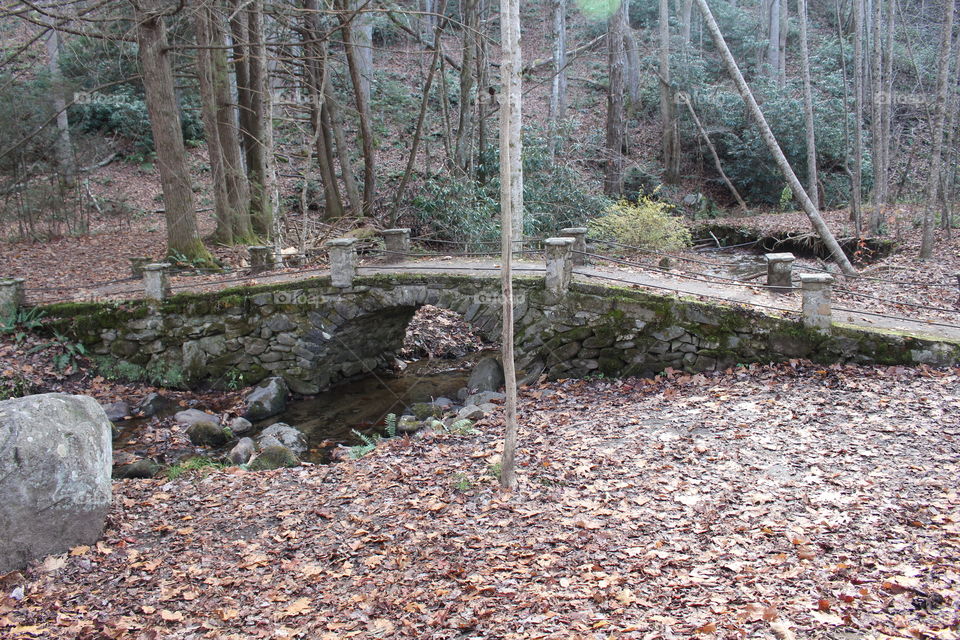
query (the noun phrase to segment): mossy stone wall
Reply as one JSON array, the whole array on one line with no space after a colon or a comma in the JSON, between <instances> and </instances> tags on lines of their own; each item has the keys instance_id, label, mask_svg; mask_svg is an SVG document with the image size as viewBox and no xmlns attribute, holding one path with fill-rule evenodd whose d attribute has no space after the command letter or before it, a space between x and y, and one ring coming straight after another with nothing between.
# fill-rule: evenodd
<instances>
[{"instance_id":1,"label":"mossy stone wall","mask_svg":"<svg viewBox=\"0 0 960 640\"><path fill-rule=\"evenodd\" d=\"M357 278L350 289L333 288L328 278L228 290L210 294L181 294L158 304L142 301L119 304L66 304L45 308L62 332L87 345L91 352L147 368L180 367L191 384L240 379L248 385L270 375L281 375L295 392L316 393L335 383L386 366L398 352L411 316L425 303L453 310L494 340L500 334L500 285L497 277L398 274ZM691 371L723 369L735 364L805 358L826 363L838 362L951 365L960 360L960 345L835 325L829 334L808 330L797 320L771 317L750 309L712 304L618 287L572 284L567 295L558 300L545 292L542 278L518 278L515 284L516 349L519 371L530 380L544 372L550 377L651 375L669 368Z\"/></svg>"}]
</instances>

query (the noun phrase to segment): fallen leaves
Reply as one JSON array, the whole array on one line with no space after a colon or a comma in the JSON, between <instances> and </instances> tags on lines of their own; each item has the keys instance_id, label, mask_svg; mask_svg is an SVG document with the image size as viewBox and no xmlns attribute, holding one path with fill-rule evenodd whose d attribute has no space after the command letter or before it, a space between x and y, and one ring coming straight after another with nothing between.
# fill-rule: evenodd
<instances>
[{"instance_id":1,"label":"fallen leaves","mask_svg":"<svg viewBox=\"0 0 960 640\"><path fill-rule=\"evenodd\" d=\"M254 637L347 638L446 638L473 634L508 639L536 637L773 637L788 640L838 633L855 636L951 638L960 585L960 546L954 544L960 504L954 481L960 471L960 427L954 413L960 394L957 373L844 367L809 369L796 362L782 367L760 367L683 381L570 381L543 386L521 403L525 442L520 458L521 486L509 496L500 493L486 463L502 436L493 425L470 437L439 434L382 445L375 457L334 466L309 467L269 474L209 474L201 480L141 481L114 485L117 499L101 544L46 560L26 576L24 600L0 614L4 634L15 626L43 628L45 638L78 637L70 625L101 625L116 637L133 637L159 627L158 639ZM889 401L881 407L864 404L863 394L882 388ZM449 480L457 475L470 481L466 489ZM669 401L661 391L676 389Z\"/></svg>"}]
</instances>

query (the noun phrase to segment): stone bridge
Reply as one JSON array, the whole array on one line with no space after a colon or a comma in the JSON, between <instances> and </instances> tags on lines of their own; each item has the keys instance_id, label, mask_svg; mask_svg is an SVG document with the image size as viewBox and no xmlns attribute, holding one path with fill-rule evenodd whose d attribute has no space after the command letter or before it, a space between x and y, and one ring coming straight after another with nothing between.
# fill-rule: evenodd
<instances>
[{"instance_id":1,"label":"stone bridge","mask_svg":"<svg viewBox=\"0 0 960 640\"><path fill-rule=\"evenodd\" d=\"M390 271L389 265L370 275L357 276L355 251L348 243L331 246L331 275L206 293L184 293L170 297L158 295L160 299L104 303L69 303L45 307L62 332L86 344L92 354L154 370L181 370L189 383L222 383L239 378L247 385L270 375L281 375L296 393L314 394L337 382L388 366L401 346L409 322L419 306L432 305L456 312L491 339L499 338L501 311L500 277L494 270L457 275L447 272ZM559 377L652 375L669 367L693 372L723 369L737 364L803 358L824 362L951 365L959 361L960 341L919 337L901 333L822 322L821 282L809 287L806 316L767 315L756 309L573 279L569 241L546 241L547 267L535 275L519 275L515 280L516 351L519 376L531 380L542 374Z\"/></svg>"}]
</instances>

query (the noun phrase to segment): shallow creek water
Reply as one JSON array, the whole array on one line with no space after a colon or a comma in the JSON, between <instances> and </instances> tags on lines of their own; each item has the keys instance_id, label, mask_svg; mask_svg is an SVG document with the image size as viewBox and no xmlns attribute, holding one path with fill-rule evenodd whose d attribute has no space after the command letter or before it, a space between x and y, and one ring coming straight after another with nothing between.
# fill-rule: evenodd
<instances>
[{"instance_id":1,"label":"shallow creek water","mask_svg":"<svg viewBox=\"0 0 960 640\"><path fill-rule=\"evenodd\" d=\"M457 391L466 385L473 365L481 358L491 354L487 351L475 353L457 360L422 360L410 363L406 370L399 374L380 373L335 386L326 392L290 403L284 412L254 425L259 429L277 422L284 422L300 429L306 435L310 450L303 458L311 462L321 463L328 462L330 450L340 444L359 444L360 440L353 434L353 430L368 434L383 432L385 418L390 412L400 416L414 403L429 402L442 396L456 401Z\"/></svg>"}]
</instances>

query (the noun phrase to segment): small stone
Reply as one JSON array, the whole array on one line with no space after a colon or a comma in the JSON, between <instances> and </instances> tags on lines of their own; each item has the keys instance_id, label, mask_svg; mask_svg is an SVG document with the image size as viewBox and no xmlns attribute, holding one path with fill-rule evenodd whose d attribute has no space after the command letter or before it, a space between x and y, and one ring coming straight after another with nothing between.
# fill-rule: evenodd
<instances>
[{"instance_id":1,"label":"small stone","mask_svg":"<svg viewBox=\"0 0 960 640\"><path fill-rule=\"evenodd\" d=\"M183 411L177 412L174 416L174 420L179 423L187 425L192 425L201 422L208 422L219 423L219 416L196 409L188 409Z\"/></svg>"},{"instance_id":2,"label":"small stone","mask_svg":"<svg viewBox=\"0 0 960 640\"><path fill-rule=\"evenodd\" d=\"M289 390L283 379L279 377L271 377L261 382L245 399L246 409L244 417L253 422L264 419L282 412L285 407ZM261 356L261 362L265 360Z\"/></svg>"},{"instance_id":3,"label":"small stone","mask_svg":"<svg viewBox=\"0 0 960 640\"><path fill-rule=\"evenodd\" d=\"M235 417L230 422L228 426L231 431L234 435L241 435L250 431L253 426L250 421L242 417Z\"/></svg>"},{"instance_id":4,"label":"small stone","mask_svg":"<svg viewBox=\"0 0 960 640\"><path fill-rule=\"evenodd\" d=\"M505 401L506 395L503 393L492 391L473 394L467 397L464 402L464 405L476 405L478 406L485 403L493 403Z\"/></svg>"},{"instance_id":5,"label":"small stone","mask_svg":"<svg viewBox=\"0 0 960 640\"><path fill-rule=\"evenodd\" d=\"M289 449L283 446L271 446L263 449L260 452L248 465L248 469L252 471L261 471L300 466L300 462L296 454Z\"/></svg>"},{"instance_id":6,"label":"small stone","mask_svg":"<svg viewBox=\"0 0 960 640\"><path fill-rule=\"evenodd\" d=\"M116 467L113 474L114 477L120 479L146 479L153 478L160 470L160 465L150 458L146 458L124 466Z\"/></svg>"},{"instance_id":7,"label":"small stone","mask_svg":"<svg viewBox=\"0 0 960 640\"><path fill-rule=\"evenodd\" d=\"M409 415L405 415L400 417L397 423L397 431L400 433L408 433L406 434L414 433L422 429L424 425L421 421L417 420L415 416Z\"/></svg>"},{"instance_id":8,"label":"small stone","mask_svg":"<svg viewBox=\"0 0 960 640\"><path fill-rule=\"evenodd\" d=\"M119 401L102 405L105 413L111 422L117 422L122 420L130 414L129 405L123 401Z\"/></svg>"},{"instance_id":9,"label":"small stone","mask_svg":"<svg viewBox=\"0 0 960 640\"><path fill-rule=\"evenodd\" d=\"M504 385L504 375L502 367L500 363L496 358L489 357L480 360L474 368L467 384L467 387L475 392L496 391Z\"/></svg>"},{"instance_id":10,"label":"small stone","mask_svg":"<svg viewBox=\"0 0 960 640\"><path fill-rule=\"evenodd\" d=\"M255 453L255 443L251 438L245 437L240 440L231 450L228 455L229 460L234 464L239 465L247 464Z\"/></svg>"},{"instance_id":11,"label":"small stone","mask_svg":"<svg viewBox=\"0 0 960 640\"><path fill-rule=\"evenodd\" d=\"M216 447L224 445L229 441L229 437L225 430L218 424L213 422L200 421L189 426L187 430L187 434L193 444L200 446L209 446Z\"/></svg>"},{"instance_id":12,"label":"small stone","mask_svg":"<svg viewBox=\"0 0 960 640\"><path fill-rule=\"evenodd\" d=\"M146 417L151 417L158 414L169 406L170 402L167 398L160 394L155 392L151 392L140 401L137 406L139 413Z\"/></svg>"},{"instance_id":13,"label":"small stone","mask_svg":"<svg viewBox=\"0 0 960 640\"><path fill-rule=\"evenodd\" d=\"M261 448L265 448L264 439L270 437L274 438L280 442L283 446L291 450L296 454L299 455L306 451L308 447L304 434L299 430L292 426L285 423L275 423L262 431L259 440Z\"/></svg>"},{"instance_id":14,"label":"small stone","mask_svg":"<svg viewBox=\"0 0 960 640\"><path fill-rule=\"evenodd\" d=\"M479 406L471 404L464 407L458 412L457 417L458 420L466 419L475 421L483 418L486 414Z\"/></svg>"}]
</instances>

